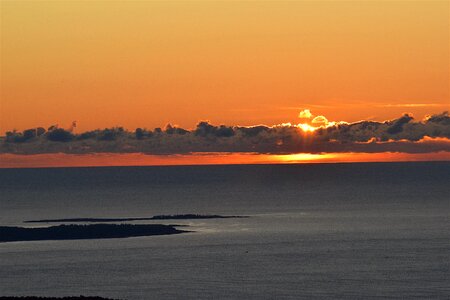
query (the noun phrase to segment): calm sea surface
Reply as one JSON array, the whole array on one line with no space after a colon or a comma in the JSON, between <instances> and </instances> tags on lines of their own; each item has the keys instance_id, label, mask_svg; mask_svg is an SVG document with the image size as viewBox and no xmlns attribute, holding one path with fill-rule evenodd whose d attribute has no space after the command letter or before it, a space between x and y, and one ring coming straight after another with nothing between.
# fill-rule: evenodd
<instances>
[{"instance_id":1,"label":"calm sea surface","mask_svg":"<svg viewBox=\"0 0 450 300\"><path fill-rule=\"evenodd\" d=\"M403 163L213 166L29 169L0 169L0 225L21 226L47 226L47 224L23 224L24 220L37 219L91 217L145 217L160 214L182 214L187 213L237 215L249 215L251 218L231 219L147 221L142 223L185 224L195 232L177 235L116 239L0 243L0 295L37 295L41 296L94 295L127 299L234 299L395 298L448 299L450 294L450 196L450 162L438 163Z\"/></svg>"}]
</instances>

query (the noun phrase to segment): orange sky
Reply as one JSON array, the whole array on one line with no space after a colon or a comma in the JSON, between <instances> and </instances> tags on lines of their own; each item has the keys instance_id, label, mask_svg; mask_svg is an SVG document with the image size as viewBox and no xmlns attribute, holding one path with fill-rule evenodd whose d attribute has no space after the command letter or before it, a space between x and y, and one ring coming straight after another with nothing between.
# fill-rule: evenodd
<instances>
[{"instance_id":1,"label":"orange sky","mask_svg":"<svg viewBox=\"0 0 450 300\"><path fill-rule=\"evenodd\" d=\"M191 129L199 119L208 119L215 123L250 125L262 123L271 125L286 122L297 123L298 111L307 108L332 120L354 121L367 118L381 120L398 117L402 112L413 112L419 119L425 114L441 112L450 108L449 84L450 46L449 21L450 1L140 1L15 1L0 1L1 36L0 59L0 135L9 130L59 124L65 128L76 119L80 131L119 125L129 128L164 126L168 121Z\"/></svg>"}]
</instances>

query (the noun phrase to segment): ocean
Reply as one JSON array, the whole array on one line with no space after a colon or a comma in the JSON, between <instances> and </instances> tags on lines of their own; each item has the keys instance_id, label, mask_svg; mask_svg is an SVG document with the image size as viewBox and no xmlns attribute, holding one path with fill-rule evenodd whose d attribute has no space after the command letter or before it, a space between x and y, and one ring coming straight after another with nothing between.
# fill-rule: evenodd
<instances>
[{"instance_id":1,"label":"ocean","mask_svg":"<svg viewBox=\"0 0 450 300\"><path fill-rule=\"evenodd\" d=\"M189 166L11 169L0 169L0 226L46 226L51 224L22 223L27 220L75 218L128 218L187 213L250 216L244 218L184 220L159 220L128 222L139 224L179 224L191 232L175 235L93 240L43 241L0 243L0 296L26 295L49 296L92 295L123 299L347 299L392 298L448 299L450 295L450 162L375 163Z\"/></svg>"}]
</instances>

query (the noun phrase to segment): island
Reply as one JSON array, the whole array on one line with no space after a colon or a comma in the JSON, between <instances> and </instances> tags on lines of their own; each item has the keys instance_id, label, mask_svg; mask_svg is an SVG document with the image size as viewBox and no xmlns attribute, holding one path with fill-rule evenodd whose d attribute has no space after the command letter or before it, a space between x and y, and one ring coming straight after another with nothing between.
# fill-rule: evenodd
<instances>
[{"instance_id":1,"label":"island","mask_svg":"<svg viewBox=\"0 0 450 300\"><path fill-rule=\"evenodd\" d=\"M49 297L29 296L0 296L0 300L119 300L117 299L106 298L95 296L84 296L79 296L59 297Z\"/></svg>"},{"instance_id":2,"label":"island","mask_svg":"<svg viewBox=\"0 0 450 300\"><path fill-rule=\"evenodd\" d=\"M188 231L176 229L173 225L151 224L140 225L124 224L102 224L80 225L72 225L62 225L47 227L30 228L22 227L18 227L0 226L0 242L28 241L51 240L63 240L86 239L98 239L121 238L162 235L180 234Z\"/></svg>"},{"instance_id":3,"label":"island","mask_svg":"<svg viewBox=\"0 0 450 300\"><path fill-rule=\"evenodd\" d=\"M150 217L126 218L74 218L56 219L52 219L32 220L24 221L24 223L54 223L77 222L86 222L84 223L93 222L118 222L137 221L160 220L180 220L187 219L185 220L194 219L213 219L236 218L246 218L249 216L232 216L212 215L190 214L177 214L175 215L158 215Z\"/></svg>"},{"instance_id":4,"label":"island","mask_svg":"<svg viewBox=\"0 0 450 300\"><path fill-rule=\"evenodd\" d=\"M59 297L49 297L29 296L0 296L0 300L119 300L117 299L106 298L95 296L84 296L79 296Z\"/></svg>"}]
</instances>

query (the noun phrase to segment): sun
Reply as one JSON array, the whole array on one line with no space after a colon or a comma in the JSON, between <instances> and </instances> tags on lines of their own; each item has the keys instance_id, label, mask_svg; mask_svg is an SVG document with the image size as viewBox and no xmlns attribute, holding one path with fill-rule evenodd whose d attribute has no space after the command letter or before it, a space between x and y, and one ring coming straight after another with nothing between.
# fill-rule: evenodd
<instances>
[{"instance_id":1,"label":"sun","mask_svg":"<svg viewBox=\"0 0 450 300\"><path fill-rule=\"evenodd\" d=\"M302 124L298 124L297 127L304 131L306 133L310 132L314 132L317 128L305 123L300 123Z\"/></svg>"}]
</instances>

